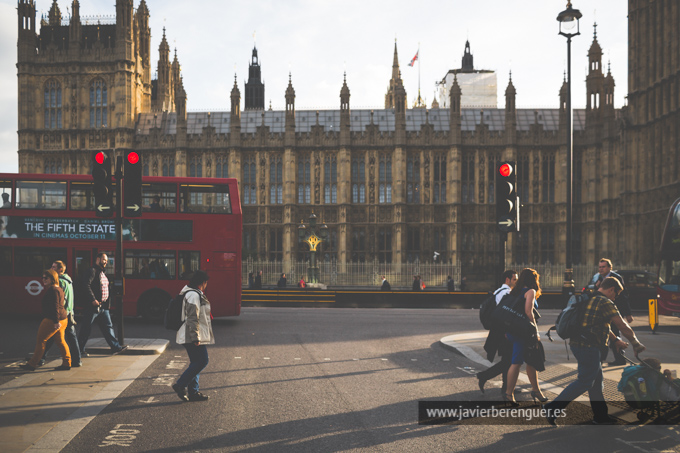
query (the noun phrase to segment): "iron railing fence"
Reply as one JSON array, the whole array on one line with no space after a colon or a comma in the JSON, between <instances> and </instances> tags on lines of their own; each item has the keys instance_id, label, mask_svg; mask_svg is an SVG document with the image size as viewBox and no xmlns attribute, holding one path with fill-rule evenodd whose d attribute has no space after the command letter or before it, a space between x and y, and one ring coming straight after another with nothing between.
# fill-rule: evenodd
<instances>
[{"instance_id":1,"label":"iron railing fence","mask_svg":"<svg viewBox=\"0 0 680 453\"><path fill-rule=\"evenodd\" d=\"M381 277L385 275L393 288L411 288L414 275L420 275L428 288L446 288L447 276L452 276L458 291L462 276L460 263L455 264L445 263L381 263L377 261L343 264L336 261L319 263L321 282L327 286L346 287L376 287L381 285ZM256 275L259 270L263 270L263 286L276 286L282 272L286 274L288 287L295 287L302 276L307 280L309 263L305 261L296 261L288 263L277 261L256 260L249 258L242 262L242 285L248 286L248 273L252 271ZM527 267L535 269L540 275L540 283L543 291L561 291L565 269L563 264L543 263L545 264L527 264L515 265L508 267L518 272ZM576 290L578 291L589 283L597 269L595 265L573 265L573 273ZM489 277L489 285L493 286L496 279Z\"/></svg>"}]
</instances>

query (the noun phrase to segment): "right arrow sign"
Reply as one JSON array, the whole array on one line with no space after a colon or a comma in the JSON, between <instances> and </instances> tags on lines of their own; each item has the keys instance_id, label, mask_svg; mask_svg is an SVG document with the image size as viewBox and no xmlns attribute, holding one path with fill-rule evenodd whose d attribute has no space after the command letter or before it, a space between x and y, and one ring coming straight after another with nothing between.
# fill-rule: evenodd
<instances>
[{"instance_id":1,"label":"right arrow sign","mask_svg":"<svg viewBox=\"0 0 680 453\"><path fill-rule=\"evenodd\" d=\"M514 223L513 220L508 217L507 217L498 221L497 225L498 225L499 230L504 231L502 232L507 232L511 231Z\"/></svg>"}]
</instances>

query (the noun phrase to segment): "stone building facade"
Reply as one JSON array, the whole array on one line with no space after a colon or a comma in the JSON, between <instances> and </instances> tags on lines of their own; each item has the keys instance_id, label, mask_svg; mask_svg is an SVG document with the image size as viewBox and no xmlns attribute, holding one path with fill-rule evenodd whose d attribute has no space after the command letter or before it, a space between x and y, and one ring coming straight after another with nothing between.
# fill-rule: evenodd
<instances>
[{"instance_id":1,"label":"stone building facade","mask_svg":"<svg viewBox=\"0 0 680 453\"><path fill-rule=\"evenodd\" d=\"M33 0L18 0L19 156L21 173L89 173L91 149L137 150L142 157L146 175L160 176L237 177L244 216L243 256L284 261L303 259L306 253L297 243L297 224L313 212L329 227L329 241L322 246L322 258L344 263L378 260L397 264L416 260L430 262L435 250L445 262L461 263L465 274L485 274L497 261L501 244L495 224L495 172L500 161L518 162L518 189L521 199L521 232L508 235L507 263L564 263L566 228L566 82L559 90L559 109L516 109L516 90L509 80L503 109L461 109L461 88L455 80L450 91L447 108L407 109L396 44L384 109L352 110L346 75L339 87L339 109L322 111L297 111L292 74L285 92L285 111L264 110L259 60L254 48L243 112L240 89L235 79L229 112L187 112L187 98L176 53L171 64L165 37L159 49L158 80L150 80L149 13L144 0L135 11L131 0L116 0L116 18L103 26L80 21L78 1L73 0L70 24L64 24L55 1L38 34ZM595 33L590 50L586 110L574 110L574 263L594 263L604 255L625 266L652 264L661 237L648 232L662 224L663 210L678 194L678 29L654 25L679 15L675 2L630 1L630 105L617 111L613 104L615 81L602 64L602 51ZM673 46L660 46L647 42L649 29L657 30L660 39L672 39ZM656 62L653 71L646 66L650 58Z\"/></svg>"}]
</instances>

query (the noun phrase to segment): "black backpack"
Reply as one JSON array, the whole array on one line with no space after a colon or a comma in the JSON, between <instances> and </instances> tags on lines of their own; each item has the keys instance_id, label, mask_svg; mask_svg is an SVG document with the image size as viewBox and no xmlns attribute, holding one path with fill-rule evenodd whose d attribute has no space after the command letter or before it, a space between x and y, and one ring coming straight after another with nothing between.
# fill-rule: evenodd
<instances>
[{"instance_id":1,"label":"black backpack","mask_svg":"<svg viewBox=\"0 0 680 453\"><path fill-rule=\"evenodd\" d=\"M480 310L479 314L480 320L483 326L486 330L490 330L492 325L492 318L491 318L493 311L497 308L496 300L496 296L502 288L498 288L495 292L489 292L488 297L484 300L480 306Z\"/></svg>"},{"instance_id":2,"label":"black backpack","mask_svg":"<svg viewBox=\"0 0 680 453\"><path fill-rule=\"evenodd\" d=\"M177 295L171 299L166 310L164 318L164 324L166 329L174 331L178 331L183 324L182 315L185 295L190 291L185 292L187 293Z\"/></svg>"},{"instance_id":3,"label":"black backpack","mask_svg":"<svg viewBox=\"0 0 680 453\"><path fill-rule=\"evenodd\" d=\"M590 295L584 292L579 295L572 295L569 300L567 305L558 316L554 327L558 335L564 340L577 338L581 337L584 328L583 323L586 309L590 299Z\"/></svg>"}]
</instances>

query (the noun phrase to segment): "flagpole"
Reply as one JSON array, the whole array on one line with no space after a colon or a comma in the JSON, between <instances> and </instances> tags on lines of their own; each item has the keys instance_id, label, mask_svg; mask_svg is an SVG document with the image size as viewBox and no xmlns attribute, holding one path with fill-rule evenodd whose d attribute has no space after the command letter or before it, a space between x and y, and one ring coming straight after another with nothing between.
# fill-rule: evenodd
<instances>
[{"instance_id":1,"label":"flagpole","mask_svg":"<svg viewBox=\"0 0 680 453\"><path fill-rule=\"evenodd\" d=\"M418 82L418 103L420 103L420 61L421 59L419 54L420 48L420 44L419 42L418 52L417 50L418 60L419 73Z\"/></svg>"}]
</instances>

